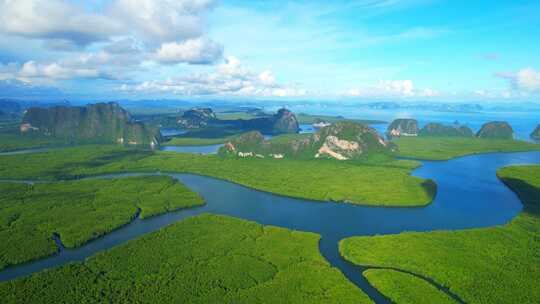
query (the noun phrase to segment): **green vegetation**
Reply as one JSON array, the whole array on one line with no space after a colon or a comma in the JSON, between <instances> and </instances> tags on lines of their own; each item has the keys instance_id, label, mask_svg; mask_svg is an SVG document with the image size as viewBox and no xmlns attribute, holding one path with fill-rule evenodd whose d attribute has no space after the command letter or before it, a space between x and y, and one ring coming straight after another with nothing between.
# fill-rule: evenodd
<instances>
[{"instance_id":1,"label":"green vegetation","mask_svg":"<svg viewBox=\"0 0 540 304\"><path fill-rule=\"evenodd\" d=\"M174 137L169 141L162 143L162 145L169 146L194 146L209 145L222 144L226 142L235 138L237 136L226 136L228 137L209 138L187 137Z\"/></svg>"},{"instance_id":2,"label":"green vegetation","mask_svg":"<svg viewBox=\"0 0 540 304\"><path fill-rule=\"evenodd\" d=\"M454 137L400 137L392 141L399 146L399 156L419 159L434 160L446 160L457 157L473 154L492 152L514 152L540 150L540 144L534 144L529 142L514 140L504 140Z\"/></svg>"},{"instance_id":3,"label":"green vegetation","mask_svg":"<svg viewBox=\"0 0 540 304\"><path fill-rule=\"evenodd\" d=\"M254 119L260 117L249 113L243 112L228 112L226 113L215 113L217 119L222 120L235 120L239 119L246 120Z\"/></svg>"},{"instance_id":4,"label":"green vegetation","mask_svg":"<svg viewBox=\"0 0 540 304\"><path fill-rule=\"evenodd\" d=\"M313 233L299 232L259 224L223 216L201 215L171 225L163 229L91 257L83 263L76 263L34 274L26 278L0 283L0 297L3 303L100 303L104 302L113 303L371 303L370 299L325 260L318 251L319 236Z\"/></svg>"},{"instance_id":5,"label":"green vegetation","mask_svg":"<svg viewBox=\"0 0 540 304\"><path fill-rule=\"evenodd\" d=\"M308 139L310 138L312 134L306 133L302 133L304 134L284 134L272 137L268 141L273 144L290 144L291 141L296 140Z\"/></svg>"},{"instance_id":6,"label":"green vegetation","mask_svg":"<svg viewBox=\"0 0 540 304\"><path fill-rule=\"evenodd\" d=\"M515 166L501 169L497 174L506 184L516 192L523 202L524 206L523 212L508 224L494 227L459 231L439 231L423 233L403 233L394 235L348 238L340 242L340 253L348 260L355 264L397 268L426 276L448 288L467 303L537 303L540 298L540 254L540 179L540 166Z\"/></svg>"},{"instance_id":7,"label":"green vegetation","mask_svg":"<svg viewBox=\"0 0 540 304\"><path fill-rule=\"evenodd\" d=\"M296 134L285 136L281 136L275 139L267 140L257 131L245 133L230 141L230 143L221 148L218 154L224 157L248 157L271 158L304 159L310 159L323 158L343 160L362 160L374 155L385 154L389 155L395 151L395 145L386 141L373 129L362 124L351 122L338 122L320 129L315 134L305 135Z\"/></svg>"},{"instance_id":8,"label":"green vegetation","mask_svg":"<svg viewBox=\"0 0 540 304\"><path fill-rule=\"evenodd\" d=\"M122 172L127 171L127 166L153 154L151 151L147 151L110 145L86 145L38 153L0 156L0 178L7 179L29 179L38 180L71 179L83 176L81 170L86 170L90 168L100 168L108 164L118 164L116 172Z\"/></svg>"},{"instance_id":9,"label":"green vegetation","mask_svg":"<svg viewBox=\"0 0 540 304\"><path fill-rule=\"evenodd\" d=\"M129 113L122 108L116 103L104 103L90 104L83 107L58 106L47 108L42 108L32 107L25 111L21 126L21 133L25 135L30 134L37 134L56 138L71 142L90 143L99 143L139 145L158 145L161 139L159 131L133 119Z\"/></svg>"},{"instance_id":10,"label":"green vegetation","mask_svg":"<svg viewBox=\"0 0 540 304\"><path fill-rule=\"evenodd\" d=\"M64 145L68 144L68 143L60 139L53 138L41 136L25 136L23 137L18 134L0 134L0 152L6 152L26 149L41 148L56 145Z\"/></svg>"},{"instance_id":11,"label":"green vegetation","mask_svg":"<svg viewBox=\"0 0 540 304\"><path fill-rule=\"evenodd\" d=\"M485 123L477 133L476 135L478 138L491 139L503 139L510 140L514 139L514 132L510 124L504 121L495 121L491 122Z\"/></svg>"},{"instance_id":12,"label":"green vegetation","mask_svg":"<svg viewBox=\"0 0 540 304\"><path fill-rule=\"evenodd\" d=\"M26 184L0 183L0 254L0 269L13 264L18 264L52 254L58 250L52 238L53 234L58 234L65 246L71 248L76 247L105 234L131 221L140 211L140 217L144 218L174 210L200 205L204 202L198 195L168 176L149 176L114 179L89 180L49 183Z\"/></svg>"},{"instance_id":13,"label":"green vegetation","mask_svg":"<svg viewBox=\"0 0 540 304\"><path fill-rule=\"evenodd\" d=\"M372 205L399 206L417 206L429 204L434 196L434 183L408 174L420 164L416 161L381 159L365 163L359 162L324 160L224 159L214 155L198 155L169 152L153 152L133 150L107 146L84 147L68 148L51 152L4 156L0 157L0 178L39 179L71 178L108 173L135 171L154 172L161 171L195 173L227 180L260 190L293 197L325 201L330 200Z\"/></svg>"},{"instance_id":14,"label":"green vegetation","mask_svg":"<svg viewBox=\"0 0 540 304\"><path fill-rule=\"evenodd\" d=\"M363 274L373 286L379 290L395 303L404 304L430 304L434 303L441 304L450 304L457 303L451 297L440 291L434 286L422 279L409 274L389 269L369 269L363 272Z\"/></svg>"},{"instance_id":15,"label":"green vegetation","mask_svg":"<svg viewBox=\"0 0 540 304\"><path fill-rule=\"evenodd\" d=\"M386 122L378 120L356 119L348 119L344 117L340 116L315 115L300 113L296 115L299 124L312 124L321 121L332 123L344 121L354 122L366 124L377 124L384 123Z\"/></svg>"},{"instance_id":16,"label":"green vegetation","mask_svg":"<svg viewBox=\"0 0 540 304\"><path fill-rule=\"evenodd\" d=\"M473 132L469 127L465 126L461 126L456 124L452 125L445 125L438 123L428 123L418 132L418 136L424 136L447 137L468 137L470 138L475 136Z\"/></svg>"}]
</instances>

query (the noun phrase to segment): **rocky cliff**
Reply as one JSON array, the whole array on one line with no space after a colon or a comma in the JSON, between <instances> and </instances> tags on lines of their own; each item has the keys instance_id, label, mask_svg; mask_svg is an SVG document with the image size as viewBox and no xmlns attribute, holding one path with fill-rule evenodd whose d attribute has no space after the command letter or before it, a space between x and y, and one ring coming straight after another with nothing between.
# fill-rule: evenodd
<instances>
[{"instance_id":1,"label":"rocky cliff","mask_svg":"<svg viewBox=\"0 0 540 304\"><path fill-rule=\"evenodd\" d=\"M240 120L241 128L251 130L256 130L266 134L276 134L295 133L299 133L299 125L295 115L290 111L286 109L282 108L275 115L247 120Z\"/></svg>"},{"instance_id":2,"label":"rocky cliff","mask_svg":"<svg viewBox=\"0 0 540 304\"><path fill-rule=\"evenodd\" d=\"M426 136L449 137L474 137L474 134L472 130L466 126L451 126L443 125L439 123L428 123L419 131L418 136Z\"/></svg>"},{"instance_id":3,"label":"rocky cliff","mask_svg":"<svg viewBox=\"0 0 540 304\"><path fill-rule=\"evenodd\" d=\"M491 122L485 123L477 133L476 135L478 138L491 139L514 139L514 132L511 126L507 122L501 121L495 121Z\"/></svg>"},{"instance_id":4,"label":"rocky cliff","mask_svg":"<svg viewBox=\"0 0 540 304\"><path fill-rule=\"evenodd\" d=\"M388 126L387 131L387 136L391 138L391 137L412 136L417 136L419 131L418 128L418 124L417 120L413 119L396 119Z\"/></svg>"},{"instance_id":5,"label":"rocky cliff","mask_svg":"<svg viewBox=\"0 0 540 304\"><path fill-rule=\"evenodd\" d=\"M538 140L540 140L540 123L536 128L531 134L531 138Z\"/></svg>"},{"instance_id":6,"label":"rocky cliff","mask_svg":"<svg viewBox=\"0 0 540 304\"><path fill-rule=\"evenodd\" d=\"M223 156L249 157L270 158L301 158L305 159L314 158L327 158L341 160L356 159L361 158L373 153L385 153L394 151L396 146L386 141L373 129L361 124L350 122L339 122L323 128L311 135L297 135L285 140L279 139L265 140L259 132L255 131L247 133L227 143L221 149L219 154Z\"/></svg>"},{"instance_id":7,"label":"rocky cliff","mask_svg":"<svg viewBox=\"0 0 540 304\"><path fill-rule=\"evenodd\" d=\"M207 126L211 122L216 119L215 113L209 108L194 108L183 113L183 115L179 118L177 122L181 127L190 129L195 128L202 128Z\"/></svg>"},{"instance_id":8,"label":"rocky cliff","mask_svg":"<svg viewBox=\"0 0 540 304\"><path fill-rule=\"evenodd\" d=\"M75 107L57 106L49 108L29 108L25 113L20 128L22 134L34 133L63 139L72 142L113 143L133 145L146 145L155 146L159 144L160 140L159 131L150 128L142 123L134 121L129 113L116 103L99 103L88 105L84 107Z\"/></svg>"},{"instance_id":9,"label":"rocky cliff","mask_svg":"<svg viewBox=\"0 0 540 304\"><path fill-rule=\"evenodd\" d=\"M272 117L272 133L276 134L283 133L296 133L299 131L299 127L298 122L295 115L290 111L286 109L282 108Z\"/></svg>"}]
</instances>

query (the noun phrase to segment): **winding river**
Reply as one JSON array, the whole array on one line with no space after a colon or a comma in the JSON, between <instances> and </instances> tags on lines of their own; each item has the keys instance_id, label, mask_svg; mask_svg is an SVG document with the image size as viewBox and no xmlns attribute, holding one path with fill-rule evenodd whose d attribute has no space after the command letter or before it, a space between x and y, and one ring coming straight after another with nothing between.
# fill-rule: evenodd
<instances>
[{"instance_id":1,"label":"winding river","mask_svg":"<svg viewBox=\"0 0 540 304\"><path fill-rule=\"evenodd\" d=\"M347 237L359 235L392 234L407 231L428 231L441 229L450 230L492 226L507 223L521 211L522 205L517 196L496 177L497 169L507 165L526 164L540 164L540 152L482 154L463 157L447 161L423 161L423 166L414 171L413 175L434 180L438 186L437 194L432 204L425 207L413 208L397 208L371 207L340 203L323 203L285 197L255 190L229 182L208 177L186 174L163 173L176 178L203 196L207 204L200 207L168 213L143 220L138 218L129 224L76 249L65 249L57 238L57 243L61 249L59 254L29 263L7 268L0 272L0 281L8 280L74 261L82 261L98 252L115 246L185 218L207 212L232 216L265 224L321 234L320 249L321 253L333 266L338 268L377 303L388 303L387 299L371 286L361 275L362 268L351 264L340 257L338 249L338 241ZM139 174L115 174L100 177L107 178ZM457 297L433 282L429 282L459 300Z\"/></svg>"}]
</instances>

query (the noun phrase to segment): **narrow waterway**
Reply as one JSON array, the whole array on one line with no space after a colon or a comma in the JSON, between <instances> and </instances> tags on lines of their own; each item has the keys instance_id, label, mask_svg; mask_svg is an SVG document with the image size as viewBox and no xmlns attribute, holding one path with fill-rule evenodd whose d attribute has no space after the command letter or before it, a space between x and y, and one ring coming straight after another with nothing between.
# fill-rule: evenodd
<instances>
[{"instance_id":1,"label":"narrow waterway","mask_svg":"<svg viewBox=\"0 0 540 304\"><path fill-rule=\"evenodd\" d=\"M392 234L407 231L426 231L442 229L461 229L492 226L506 223L521 211L522 206L517 196L496 177L496 170L507 165L524 164L540 164L540 152L525 152L523 153L499 153L476 155L445 161L425 161L421 167L412 173L416 176L433 179L438 185L437 195L433 203L425 207L413 208L397 208L371 207L340 203L324 203L285 197L259 191L228 182L208 177L186 174L167 173L200 194L207 201L205 206L173 212L143 220L139 219L83 246L75 249L61 249L59 254L30 263L11 267L0 272L0 280L8 280L73 261L82 261L100 251L107 249L185 218L205 212L232 216L265 224L321 234L320 248L321 254L335 267L339 269L353 282L378 303L386 303L387 299L367 283L361 274L362 268L351 264L341 258L338 250L338 242L343 238L359 235ZM111 178L123 174L102 176L101 178Z\"/></svg>"}]
</instances>

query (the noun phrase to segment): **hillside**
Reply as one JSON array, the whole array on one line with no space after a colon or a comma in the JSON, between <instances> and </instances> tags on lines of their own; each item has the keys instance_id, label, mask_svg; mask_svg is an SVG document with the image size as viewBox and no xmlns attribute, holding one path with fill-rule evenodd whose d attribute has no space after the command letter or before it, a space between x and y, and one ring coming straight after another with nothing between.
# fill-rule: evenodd
<instances>
[{"instance_id":1,"label":"hillside","mask_svg":"<svg viewBox=\"0 0 540 304\"><path fill-rule=\"evenodd\" d=\"M160 140L159 131L151 129L142 123L134 121L129 113L116 103L98 103L88 105L84 107L77 107L57 106L49 108L29 108L25 113L22 122L20 126L20 130L23 135L34 134L63 139L67 141L74 142L113 143L133 145L146 145L155 146L159 144Z\"/></svg>"},{"instance_id":2,"label":"hillside","mask_svg":"<svg viewBox=\"0 0 540 304\"><path fill-rule=\"evenodd\" d=\"M391 152L395 149L394 145L386 141L373 129L361 124L350 122L339 122L323 128L311 135L298 135L266 140L260 133L255 131L244 134L227 142L224 147L220 149L220 155L225 156L271 158L301 158L305 159L320 158L325 158L341 160L356 159L365 157L376 152Z\"/></svg>"}]
</instances>

